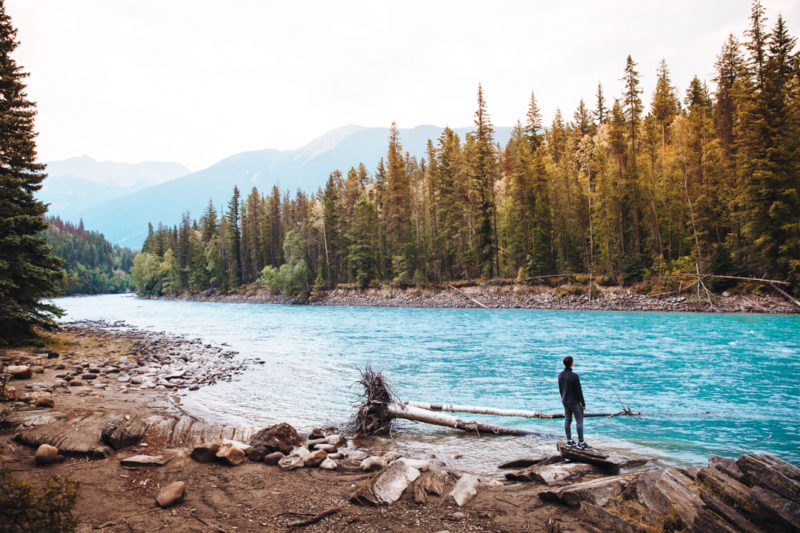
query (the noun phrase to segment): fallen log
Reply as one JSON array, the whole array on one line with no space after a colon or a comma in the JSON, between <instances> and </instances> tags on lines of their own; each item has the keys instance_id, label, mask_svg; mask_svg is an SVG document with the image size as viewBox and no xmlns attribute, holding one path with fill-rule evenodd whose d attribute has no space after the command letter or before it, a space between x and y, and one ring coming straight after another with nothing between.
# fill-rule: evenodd
<instances>
[{"instance_id":1,"label":"fallen log","mask_svg":"<svg viewBox=\"0 0 800 533\"><path fill-rule=\"evenodd\" d=\"M485 309L488 309L488 307L479 301L462 291L450 284L445 282L444 284L449 288L457 292L463 296L467 298L476 304Z\"/></svg>"},{"instance_id":2,"label":"fallen log","mask_svg":"<svg viewBox=\"0 0 800 533\"><path fill-rule=\"evenodd\" d=\"M499 435L512 435L521 436L534 434L533 432L522 430L509 428L465 420L452 416L431 411L410 405L404 402L391 402L385 406L387 413L394 418L400 418L463 430L464 431L480 433L487 433Z\"/></svg>"},{"instance_id":3,"label":"fallen log","mask_svg":"<svg viewBox=\"0 0 800 533\"><path fill-rule=\"evenodd\" d=\"M433 404L425 402L409 401L398 402L412 407L416 407L430 411L464 412L478 414L501 416L518 417L542 419L557 419L566 417L564 413L543 413L535 411L508 409L503 409L488 407L450 404ZM625 410L613 413L584 413L584 417L603 417L628 416L638 416L642 413L638 413L632 412L629 408Z\"/></svg>"},{"instance_id":4,"label":"fallen log","mask_svg":"<svg viewBox=\"0 0 800 533\"><path fill-rule=\"evenodd\" d=\"M800 301L799 301L795 299L789 294L783 290L776 286L774 282L769 282L769 283L772 287L774 289L778 292L789 301L798 307L800 307Z\"/></svg>"}]
</instances>

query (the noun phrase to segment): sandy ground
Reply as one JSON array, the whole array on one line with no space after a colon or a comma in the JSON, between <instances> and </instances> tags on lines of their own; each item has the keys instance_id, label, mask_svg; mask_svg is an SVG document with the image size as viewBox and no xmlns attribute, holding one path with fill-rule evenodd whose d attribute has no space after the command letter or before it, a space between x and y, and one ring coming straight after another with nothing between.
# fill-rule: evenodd
<instances>
[{"instance_id":1,"label":"sandy ground","mask_svg":"<svg viewBox=\"0 0 800 533\"><path fill-rule=\"evenodd\" d=\"M0 429L0 444L5 452L0 457L0 468L6 468L17 478L41 483L53 476L67 476L82 484L74 513L80 518L79 531L127 532L132 531L212 531L216 532L267 531L451 531L586 531L575 511L556 505L543 503L537 495L546 486L529 483L507 483L498 487L481 486L476 498L461 508L432 495L426 504L415 504L409 490L397 503L387 507L365 507L350 503L350 495L369 475L355 469L328 471L307 468L287 471L261 463L246 462L238 467L198 463L189 457L187 449L166 449L155 439L144 438L148 446L140 445L120 450L106 459L67 458L64 462L47 466L34 466L34 450L13 441L14 429ZM77 387L57 387L53 393L54 407L70 416L89 413L106 412L146 414L174 410L168 391L152 390L122 391L81 386ZM48 361L43 374L36 374L29 380L15 380L10 383L19 391L32 381L53 381L61 370L55 368L58 362L85 361L96 363L117 359L129 349L124 338L116 339L84 333L61 333L48 348L59 352L61 357ZM176 480L187 483L184 502L163 510L153 501L160 488ZM162 467L123 467L119 460L140 453L169 455L173 459ZM339 509L313 525L292 528L292 523L306 519L330 508ZM14 409L13 402L0 403L0 410ZM4 355L10 357L27 355L9 349Z\"/></svg>"}]
</instances>

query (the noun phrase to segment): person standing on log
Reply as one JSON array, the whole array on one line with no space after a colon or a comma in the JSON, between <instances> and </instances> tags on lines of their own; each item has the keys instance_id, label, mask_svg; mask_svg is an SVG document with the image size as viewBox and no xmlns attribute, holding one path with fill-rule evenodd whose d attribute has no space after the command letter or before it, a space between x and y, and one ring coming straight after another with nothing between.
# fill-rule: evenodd
<instances>
[{"instance_id":1,"label":"person standing on log","mask_svg":"<svg viewBox=\"0 0 800 533\"><path fill-rule=\"evenodd\" d=\"M567 441L567 446L577 446L571 435L571 426L573 414L576 421L576 427L578 435L578 440L577 447L581 449L590 449L591 447L584 441L583 426L584 410L586 408L579 377L572 369L574 362L572 356L566 356L563 360L564 370L560 372L558 379L559 389L565 412L565 430Z\"/></svg>"}]
</instances>

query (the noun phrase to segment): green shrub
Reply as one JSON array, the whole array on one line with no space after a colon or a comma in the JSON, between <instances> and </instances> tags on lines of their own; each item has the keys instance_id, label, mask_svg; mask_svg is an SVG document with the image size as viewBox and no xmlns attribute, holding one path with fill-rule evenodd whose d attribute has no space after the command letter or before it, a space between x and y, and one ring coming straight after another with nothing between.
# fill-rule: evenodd
<instances>
[{"instance_id":1,"label":"green shrub","mask_svg":"<svg viewBox=\"0 0 800 533\"><path fill-rule=\"evenodd\" d=\"M80 484L65 477L57 476L48 480L43 487L39 487L30 482L17 480L6 470L0 468L0 531L9 532L73 532L80 522L72 513L79 490Z\"/></svg>"}]
</instances>

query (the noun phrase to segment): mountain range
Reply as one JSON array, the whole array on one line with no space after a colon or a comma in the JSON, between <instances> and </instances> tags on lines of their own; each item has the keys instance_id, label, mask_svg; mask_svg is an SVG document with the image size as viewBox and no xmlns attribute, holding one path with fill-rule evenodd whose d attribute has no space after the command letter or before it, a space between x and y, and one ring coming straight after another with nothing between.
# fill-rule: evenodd
<instances>
[{"instance_id":1,"label":"mountain range","mask_svg":"<svg viewBox=\"0 0 800 533\"><path fill-rule=\"evenodd\" d=\"M372 174L376 169L380 158L386 155L390 130L386 128L366 128L358 126L346 126L326 133L298 149L288 150L269 149L239 153L226 158L203 170L190 172L178 163L142 163L135 165L101 162L84 157L48 163L48 177L38 198L50 204L50 215L73 221L82 219L86 228L103 233L110 242L136 249L140 248L146 236L148 221L155 226L160 222L170 226L178 224L184 212L188 211L193 218L198 218L211 200L218 210L224 207L232 195L235 184L245 197L253 186L267 194L275 184L282 191L313 193L324 184L331 172L337 169L344 172L362 162ZM424 157L428 138L436 141L444 128L430 125L422 125L414 128L399 130L403 150L419 158ZM501 146L506 144L511 133L511 127L496 127L495 139ZM456 128L456 132L463 138L472 128Z\"/></svg>"}]
</instances>

